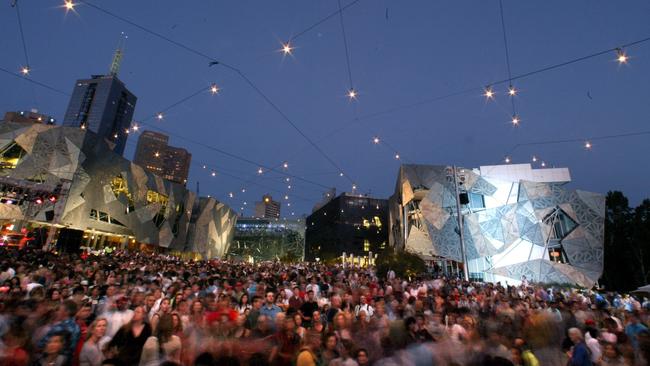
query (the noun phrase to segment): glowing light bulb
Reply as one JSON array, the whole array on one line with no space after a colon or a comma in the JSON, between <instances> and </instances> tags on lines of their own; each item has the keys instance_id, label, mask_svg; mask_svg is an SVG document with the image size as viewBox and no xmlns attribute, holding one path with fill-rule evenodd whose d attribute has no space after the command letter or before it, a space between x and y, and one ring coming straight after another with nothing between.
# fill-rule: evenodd
<instances>
[{"instance_id":1,"label":"glowing light bulb","mask_svg":"<svg viewBox=\"0 0 650 366\"><path fill-rule=\"evenodd\" d=\"M132 127L132 128L134 131L138 131L139 127L137 124Z\"/></svg>"},{"instance_id":2,"label":"glowing light bulb","mask_svg":"<svg viewBox=\"0 0 650 366\"><path fill-rule=\"evenodd\" d=\"M20 72L24 75L22 76L27 76L29 73L30 72L30 68L27 66L22 66Z\"/></svg>"},{"instance_id":3,"label":"glowing light bulb","mask_svg":"<svg viewBox=\"0 0 650 366\"><path fill-rule=\"evenodd\" d=\"M620 64L626 64L629 58L626 54L622 49L619 48L615 51L617 51L617 60L619 63Z\"/></svg>"},{"instance_id":4,"label":"glowing light bulb","mask_svg":"<svg viewBox=\"0 0 650 366\"><path fill-rule=\"evenodd\" d=\"M287 206L290 207L291 205L290 201L288 204L287 202Z\"/></svg>"},{"instance_id":5,"label":"glowing light bulb","mask_svg":"<svg viewBox=\"0 0 650 366\"><path fill-rule=\"evenodd\" d=\"M163 113L158 113L156 117L158 120L162 120L164 117Z\"/></svg>"},{"instance_id":6,"label":"glowing light bulb","mask_svg":"<svg viewBox=\"0 0 650 366\"><path fill-rule=\"evenodd\" d=\"M289 198L288 195L285 195L284 198L286 200L290 199Z\"/></svg>"},{"instance_id":7,"label":"glowing light bulb","mask_svg":"<svg viewBox=\"0 0 650 366\"><path fill-rule=\"evenodd\" d=\"M399 154L395 154L395 159L398 160L400 159L400 155Z\"/></svg>"},{"instance_id":8,"label":"glowing light bulb","mask_svg":"<svg viewBox=\"0 0 650 366\"><path fill-rule=\"evenodd\" d=\"M520 118L516 115L515 114L512 118L511 122L514 126L518 126L520 122Z\"/></svg>"},{"instance_id":9,"label":"glowing light bulb","mask_svg":"<svg viewBox=\"0 0 650 366\"><path fill-rule=\"evenodd\" d=\"M129 132L129 129L125 129L125 134L129 134L130 130ZM84 127L85 129L85 126Z\"/></svg>"},{"instance_id":10,"label":"glowing light bulb","mask_svg":"<svg viewBox=\"0 0 650 366\"><path fill-rule=\"evenodd\" d=\"M247 205L247 202L245 201L244 200L243 205Z\"/></svg>"},{"instance_id":11,"label":"glowing light bulb","mask_svg":"<svg viewBox=\"0 0 650 366\"><path fill-rule=\"evenodd\" d=\"M510 85L508 90L508 94L511 96L515 96L517 93L518 92L514 86Z\"/></svg>"},{"instance_id":12,"label":"glowing light bulb","mask_svg":"<svg viewBox=\"0 0 650 366\"><path fill-rule=\"evenodd\" d=\"M213 171L211 174L213 178L214 177L216 176L216 172Z\"/></svg>"},{"instance_id":13,"label":"glowing light bulb","mask_svg":"<svg viewBox=\"0 0 650 366\"><path fill-rule=\"evenodd\" d=\"M357 92L353 89L355 88L351 88L348 92L348 94L347 94L350 100L355 100L357 96Z\"/></svg>"},{"instance_id":14,"label":"glowing light bulb","mask_svg":"<svg viewBox=\"0 0 650 366\"><path fill-rule=\"evenodd\" d=\"M288 176L285 180L286 182L290 182L290 178Z\"/></svg>"},{"instance_id":15,"label":"glowing light bulb","mask_svg":"<svg viewBox=\"0 0 650 366\"><path fill-rule=\"evenodd\" d=\"M85 124L83 124L79 127L83 130L87 129L86 128Z\"/></svg>"},{"instance_id":16,"label":"glowing light bulb","mask_svg":"<svg viewBox=\"0 0 650 366\"><path fill-rule=\"evenodd\" d=\"M288 163L286 162L283 163L283 168L286 169L288 168Z\"/></svg>"},{"instance_id":17,"label":"glowing light bulb","mask_svg":"<svg viewBox=\"0 0 650 366\"><path fill-rule=\"evenodd\" d=\"M292 52L294 48L292 47L291 46L290 42L288 42L282 44L282 51L284 54L285 55L292 55Z\"/></svg>"},{"instance_id":18,"label":"glowing light bulb","mask_svg":"<svg viewBox=\"0 0 650 366\"><path fill-rule=\"evenodd\" d=\"M536 156L533 155L532 157L532 161L534 162L538 162L536 161L538 160Z\"/></svg>"},{"instance_id":19,"label":"glowing light bulb","mask_svg":"<svg viewBox=\"0 0 650 366\"><path fill-rule=\"evenodd\" d=\"M258 174L263 174L263 169L261 168L260 167L257 171Z\"/></svg>"},{"instance_id":20,"label":"glowing light bulb","mask_svg":"<svg viewBox=\"0 0 650 366\"><path fill-rule=\"evenodd\" d=\"M158 153L157 151L154 155L156 156L154 157L159 157L160 155L159 151Z\"/></svg>"},{"instance_id":21,"label":"glowing light bulb","mask_svg":"<svg viewBox=\"0 0 650 366\"><path fill-rule=\"evenodd\" d=\"M495 94L493 90L490 86L489 86L485 88L484 93L483 95L487 98L486 99L490 100L494 99L494 96Z\"/></svg>"},{"instance_id":22,"label":"glowing light bulb","mask_svg":"<svg viewBox=\"0 0 650 366\"><path fill-rule=\"evenodd\" d=\"M246 192L246 189L244 188L242 188L241 192L244 193Z\"/></svg>"},{"instance_id":23,"label":"glowing light bulb","mask_svg":"<svg viewBox=\"0 0 650 366\"><path fill-rule=\"evenodd\" d=\"M75 5L77 5L72 2L73 1L67 0L64 2L64 6L66 10L66 11L70 11L74 10Z\"/></svg>"},{"instance_id":24,"label":"glowing light bulb","mask_svg":"<svg viewBox=\"0 0 650 366\"><path fill-rule=\"evenodd\" d=\"M379 137L374 137L373 139L373 143L375 144L379 144L380 140Z\"/></svg>"},{"instance_id":25,"label":"glowing light bulb","mask_svg":"<svg viewBox=\"0 0 650 366\"><path fill-rule=\"evenodd\" d=\"M543 160L540 165L542 166L540 167L546 167L546 164Z\"/></svg>"},{"instance_id":26,"label":"glowing light bulb","mask_svg":"<svg viewBox=\"0 0 650 366\"><path fill-rule=\"evenodd\" d=\"M592 147L592 143L591 145L590 141L586 141L584 145L585 149L590 150Z\"/></svg>"},{"instance_id":27,"label":"glowing light bulb","mask_svg":"<svg viewBox=\"0 0 650 366\"><path fill-rule=\"evenodd\" d=\"M214 82L212 85L211 83L210 91L213 95L218 94L220 90L216 84Z\"/></svg>"},{"instance_id":28,"label":"glowing light bulb","mask_svg":"<svg viewBox=\"0 0 650 366\"><path fill-rule=\"evenodd\" d=\"M342 177L345 175L341 172L340 174L339 172L339 176Z\"/></svg>"},{"instance_id":29,"label":"glowing light bulb","mask_svg":"<svg viewBox=\"0 0 650 366\"><path fill-rule=\"evenodd\" d=\"M290 185L288 185L287 188L290 189L293 187Z\"/></svg>"},{"instance_id":30,"label":"glowing light bulb","mask_svg":"<svg viewBox=\"0 0 650 366\"><path fill-rule=\"evenodd\" d=\"M357 188L356 184L353 184L352 187L353 190L356 190Z\"/></svg>"},{"instance_id":31,"label":"glowing light bulb","mask_svg":"<svg viewBox=\"0 0 650 366\"><path fill-rule=\"evenodd\" d=\"M234 196L233 192L229 192L228 196L230 197L228 198L233 198Z\"/></svg>"},{"instance_id":32,"label":"glowing light bulb","mask_svg":"<svg viewBox=\"0 0 650 366\"><path fill-rule=\"evenodd\" d=\"M206 165L203 165L202 168L205 169L206 169Z\"/></svg>"},{"instance_id":33,"label":"glowing light bulb","mask_svg":"<svg viewBox=\"0 0 650 366\"><path fill-rule=\"evenodd\" d=\"M505 163L508 164L512 161L511 160L509 156L506 156L504 160Z\"/></svg>"},{"instance_id":34,"label":"glowing light bulb","mask_svg":"<svg viewBox=\"0 0 650 366\"><path fill-rule=\"evenodd\" d=\"M114 134L114 138L118 138L118 134L116 134L118 133Z\"/></svg>"}]
</instances>

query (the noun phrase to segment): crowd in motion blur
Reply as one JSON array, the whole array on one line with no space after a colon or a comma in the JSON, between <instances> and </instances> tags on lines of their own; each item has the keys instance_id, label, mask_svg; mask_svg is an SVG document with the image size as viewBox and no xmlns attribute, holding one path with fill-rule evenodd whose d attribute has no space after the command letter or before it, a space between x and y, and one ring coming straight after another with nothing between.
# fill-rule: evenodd
<instances>
[{"instance_id":1,"label":"crowd in motion blur","mask_svg":"<svg viewBox=\"0 0 650 366\"><path fill-rule=\"evenodd\" d=\"M289 365L307 366L334 365L486 365L563 366L567 365L632 366L647 365L650 358L649 301L640 297L521 283L518 287L499 283L473 283L427 275L409 279L397 278L392 271L378 279L373 268L273 263L252 264L223 261L185 261L165 256L116 252L108 256L57 255L30 249L9 251L0 249L0 365Z\"/></svg>"}]
</instances>

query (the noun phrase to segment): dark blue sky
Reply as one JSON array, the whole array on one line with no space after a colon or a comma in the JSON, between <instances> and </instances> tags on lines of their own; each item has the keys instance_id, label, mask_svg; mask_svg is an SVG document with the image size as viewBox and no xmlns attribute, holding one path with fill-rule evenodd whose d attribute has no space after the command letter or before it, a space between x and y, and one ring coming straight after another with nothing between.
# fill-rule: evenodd
<instances>
[{"instance_id":1,"label":"dark blue sky","mask_svg":"<svg viewBox=\"0 0 650 366\"><path fill-rule=\"evenodd\" d=\"M343 39L338 15L294 40L294 56L285 57L278 51L282 42L338 9L337 1L160 1L94 0L99 6L238 68L357 183L360 192L387 198L393 191L399 164L392 149L399 151L403 161L430 164L456 164L468 167L499 163L516 144L544 140L582 138L649 130L650 41L627 49L631 62L619 67L614 52L513 82L520 91L515 103L522 125L514 129L509 123L512 114L504 83L496 87L497 101L486 103L480 88L490 82L508 78L498 1L437 2L425 1L362 0L344 11L354 87L359 91L359 99L351 104L345 95L349 85ZM217 97L205 92L169 111L162 122L150 121L173 133L170 143L190 149L194 158L189 187L200 181L201 193L215 196L238 210L247 201L245 214L251 214L254 202L267 192L280 199L287 193L292 207L283 206L283 215L308 213L325 189L293 179L291 191L282 176L275 173L255 174L259 166L242 163L181 139L186 137L268 166L289 162L289 173L349 192L352 185L235 72L219 66L209 67L206 60L81 3L69 14L59 6L64 2L19 0L33 79L71 93L74 80L107 71L121 32L129 34L120 77L138 98L135 120L141 120L214 81L223 89ZM513 76L650 36L650 4L646 1L503 1ZM513 162L529 162L534 154L551 166L570 167L574 187L604 193L615 188L629 196L633 204L648 196L650 135L593 141L593 149L587 152L581 142L521 147L512 152ZM69 98L0 72L0 111L36 108L61 120ZM0 6L0 67L14 71L25 63L14 9L6 2ZM132 134L124 156L132 158L136 139ZM431 99L471 88L476 90L437 101ZM374 145L371 138L376 135L389 144ZM203 164L216 168L217 176L212 178L210 168L202 170Z\"/></svg>"}]
</instances>

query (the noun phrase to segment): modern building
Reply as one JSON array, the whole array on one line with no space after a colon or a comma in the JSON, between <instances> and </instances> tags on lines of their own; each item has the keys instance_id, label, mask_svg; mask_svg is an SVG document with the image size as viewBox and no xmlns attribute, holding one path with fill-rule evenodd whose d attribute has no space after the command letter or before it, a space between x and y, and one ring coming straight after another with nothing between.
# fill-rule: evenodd
<instances>
[{"instance_id":1,"label":"modern building","mask_svg":"<svg viewBox=\"0 0 650 366\"><path fill-rule=\"evenodd\" d=\"M571 191L564 187L571 179L568 168L533 169L530 164L483 166L473 169L425 165L402 165L399 171L394 195L390 198L390 246L417 253L441 271L449 274L462 269L464 264L460 241L462 231L468 270L470 277L478 280L519 282L525 276L528 281L575 284L589 288L594 285L602 273L603 265L605 199L603 195L579 190ZM459 230L458 209L460 205L463 230ZM457 200L456 187L459 193Z\"/></svg>"},{"instance_id":2,"label":"modern building","mask_svg":"<svg viewBox=\"0 0 650 366\"><path fill-rule=\"evenodd\" d=\"M260 218L275 219L280 217L281 209L281 204L273 199L269 194L266 194L262 197L262 201L255 203L255 217Z\"/></svg>"},{"instance_id":3,"label":"modern building","mask_svg":"<svg viewBox=\"0 0 650 366\"><path fill-rule=\"evenodd\" d=\"M225 256L234 234L236 215L228 206L211 198L199 197L182 185L163 179L115 153L104 138L86 129L29 123L3 122L0 126L0 193L8 199L0 200L0 222L2 226L27 222L31 230L45 226L59 243L70 237L74 237L74 244L93 248L110 247L128 247L134 249L148 249L176 253L190 253L193 257L210 258Z\"/></svg>"},{"instance_id":4,"label":"modern building","mask_svg":"<svg viewBox=\"0 0 650 366\"><path fill-rule=\"evenodd\" d=\"M305 251L305 260L312 261L331 261L344 256L359 264L371 263L375 255L385 249L388 244L388 200L368 197L366 196L343 193L314 212L306 218Z\"/></svg>"},{"instance_id":5,"label":"modern building","mask_svg":"<svg viewBox=\"0 0 650 366\"><path fill-rule=\"evenodd\" d=\"M298 261L302 260L304 255L305 235L305 219L299 219L293 220L281 219L238 218L233 242L228 253L228 257L251 262L280 260L287 261Z\"/></svg>"},{"instance_id":6,"label":"modern building","mask_svg":"<svg viewBox=\"0 0 650 366\"><path fill-rule=\"evenodd\" d=\"M134 157L134 162L149 171L173 182L183 184L187 183L191 161L191 155L187 150L168 145L169 136L163 134L151 131L144 131L139 137Z\"/></svg>"},{"instance_id":7,"label":"modern building","mask_svg":"<svg viewBox=\"0 0 650 366\"><path fill-rule=\"evenodd\" d=\"M94 75L89 79L77 80L63 121L63 126L74 127L90 130L109 142L112 149L117 154L122 155L126 145L128 134L137 100L136 96L128 90L123 82L114 74L107 75Z\"/></svg>"},{"instance_id":8,"label":"modern building","mask_svg":"<svg viewBox=\"0 0 650 366\"><path fill-rule=\"evenodd\" d=\"M47 124L51 125L56 123L53 117L39 113L37 110L32 109L31 111L26 111L6 112L2 121L5 122L26 122Z\"/></svg>"}]
</instances>

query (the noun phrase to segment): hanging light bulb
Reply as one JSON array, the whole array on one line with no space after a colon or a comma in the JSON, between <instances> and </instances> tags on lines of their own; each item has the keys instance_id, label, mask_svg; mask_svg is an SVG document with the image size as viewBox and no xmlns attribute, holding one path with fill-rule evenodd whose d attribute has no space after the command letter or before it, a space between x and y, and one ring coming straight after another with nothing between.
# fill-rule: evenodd
<instances>
[{"instance_id":1,"label":"hanging light bulb","mask_svg":"<svg viewBox=\"0 0 650 366\"><path fill-rule=\"evenodd\" d=\"M214 177L216 176L216 172L214 171L212 171L211 176Z\"/></svg>"},{"instance_id":2,"label":"hanging light bulb","mask_svg":"<svg viewBox=\"0 0 650 366\"><path fill-rule=\"evenodd\" d=\"M217 83L212 83L210 87L210 91L213 95L218 94L220 90L216 84Z\"/></svg>"},{"instance_id":3,"label":"hanging light bulb","mask_svg":"<svg viewBox=\"0 0 650 366\"><path fill-rule=\"evenodd\" d=\"M288 177L284 180L287 182L290 182L290 177Z\"/></svg>"},{"instance_id":4,"label":"hanging light bulb","mask_svg":"<svg viewBox=\"0 0 650 366\"><path fill-rule=\"evenodd\" d=\"M585 149L590 150L592 147L592 143L591 145L590 141L586 141L584 145Z\"/></svg>"},{"instance_id":5,"label":"hanging light bulb","mask_svg":"<svg viewBox=\"0 0 650 366\"><path fill-rule=\"evenodd\" d=\"M136 123L132 128L134 131L138 131L139 127Z\"/></svg>"},{"instance_id":6,"label":"hanging light bulb","mask_svg":"<svg viewBox=\"0 0 650 366\"><path fill-rule=\"evenodd\" d=\"M290 199L289 198L288 195L285 195L284 198L286 200Z\"/></svg>"},{"instance_id":7,"label":"hanging light bulb","mask_svg":"<svg viewBox=\"0 0 650 366\"><path fill-rule=\"evenodd\" d=\"M263 169L260 167L257 171L257 173L261 175L262 173L263 175Z\"/></svg>"},{"instance_id":8,"label":"hanging light bulb","mask_svg":"<svg viewBox=\"0 0 650 366\"><path fill-rule=\"evenodd\" d=\"M64 2L64 6L66 10L66 11L70 11L74 10L75 5L71 0L67 0Z\"/></svg>"},{"instance_id":9,"label":"hanging light bulb","mask_svg":"<svg viewBox=\"0 0 650 366\"><path fill-rule=\"evenodd\" d=\"M289 185L288 184L287 189L291 189L292 187L293 186Z\"/></svg>"},{"instance_id":10,"label":"hanging light bulb","mask_svg":"<svg viewBox=\"0 0 650 366\"><path fill-rule=\"evenodd\" d=\"M345 176L344 175L344 173L340 172L339 175L341 177Z\"/></svg>"},{"instance_id":11,"label":"hanging light bulb","mask_svg":"<svg viewBox=\"0 0 650 366\"><path fill-rule=\"evenodd\" d=\"M282 48L281 50L284 54L285 55L292 55L292 52L294 48L290 46L292 45L290 43L289 41L287 42L282 44Z\"/></svg>"},{"instance_id":12,"label":"hanging light bulb","mask_svg":"<svg viewBox=\"0 0 650 366\"><path fill-rule=\"evenodd\" d=\"M514 126L518 126L520 122L520 118L516 115L514 115L511 120L512 125Z\"/></svg>"},{"instance_id":13,"label":"hanging light bulb","mask_svg":"<svg viewBox=\"0 0 650 366\"><path fill-rule=\"evenodd\" d=\"M354 100L356 100L357 94L357 93L354 88L350 88L347 95L351 101Z\"/></svg>"},{"instance_id":14,"label":"hanging light bulb","mask_svg":"<svg viewBox=\"0 0 650 366\"><path fill-rule=\"evenodd\" d=\"M373 139L373 143L375 144L379 144L380 140L379 137L374 137Z\"/></svg>"},{"instance_id":15,"label":"hanging light bulb","mask_svg":"<svg viewBox=\"0 0 650 366\"><path fill-rule=\"evenodd\" d=\"M620 64L625 64L628 62L629 58L626 54L621 48L617 48L616 50L617 52L617 60L619 63Z\"/></svg>"},{"instance_id":16,"label":"hanging light bulb","mask_svg":"<svg viewBox=\"0 0 650 366\"><path fill-rule=\"evenodd\" d=\"M538 159L537 158L534 154L532 157L532 161L535 162L537 162Z\"/></svg>"},{"instance_id":17,"label":"hanging light bulb","mask_svg":"<svg viewBox=\"0 0 650 366\"><path fill-rule=\"evenodd\" d=\"M162 120L164 117L163 113L161 112L159 112L156 117L158 120Z\"/></svg>"},{"instance_id":18,"label":"hanging light bulb","mask_svg":"<svg viewBox=\"0 0 650 366\"><path fill-rule=\"evenodd\" d=\"M30 70L31 69L27 66L23 66L22 68L21 66L20 72L24 75L22 76L27 76L29 74Z\"/></svg>"},{"instance_id":19,"label":"hanging light bulb","mask_svg":"<svg viewBox=\"0 0 650 366\"><path fill-rule=\"evenodd\" d=\"M398 160L400 159L400 155L399 154L395 154L395 159Z\"/></svg>"},{"instance_id":20,"label":"hanging light bulb","mask_svg":"<svg viewBox=\"0 0 650 366\"><path fill-rule=\"evenodd\" d=\"M114 138L118 139L116 138L118 138L118 134L116 134L118 133L114 134Z\"/></svg>"},{"instance_id":21,"label":"hanging light bulb","mask_svg":"<svg viewBox=\"0 0 650 366\"><path fill-rule=\"evenodd\" d=\"M517 90L514 86L510 85L508 89L508 93L510 96L514 96L516 95L518 91Z\"/></svg>"},{"instance_id":22,"label":"hanging light bulb","mask_svg":"<svg viewBox=\"0 0 650 366\"><path fill-rule=\"evenodd\" d=\"M208 167L205 165L203 165L202 168L205 169Z\"/></svg>"},{"instance_id":23,"label":"hanging light bulb","mask_svg":"<svg viewBox=\"0 0 650 366\"><path fill-rule=\"evenodd\" d=\"M356 184L353 184L352 187L353 190L356 190L357 188Z\"/></svg>"},{"instance_id":24,"label":"hanging light bulb","mask_svg":"<svg viewBox=\"0 0 650 366\"><path fill-rule=\"evenodd\" d=\"M487 100L491 100L494 99L495 92L493 90L491 86L486 86L488 87L485 87L483 96L485 96Z\"/></svg>"},{"instance_id":25,"label":"hanging light bulb","mask_svg":"<svg viewBox=\"0 0 650 366\"><path fill-rule=\"evenodd\" d=\"M284 162L283 164L283 168L286 169L288 168L288 162Z\"/></svg>"},{"instance_id":26,"label":"hanging light bulb","mask_svg":"<svg viewBox=\"0 0 650 366\"><path fill-rule=\"evenodd\" d=\"M243 187L241 190L242 193L245 193L246 191L245 187L244 189Z\"/></svg>"},{"instance_id":27,"label":"hanging light bulb","mask_svg":"<svg viewBox=\"0 0 650 366\"><path fill-rule=\"evenodd\" d=\"M291 205L290 201L289 203L288 201L287 206L290 207Z\"/></svg>"},{"instance_id":28,"label":"hanging light bulb","mask_svg":"<svg viewBox=\"0 0 650 366\"><path fill-rule=\"evenodd\" d=\"M157 157L161 156L160 155L160 153L159 152L155 152L154 156Z\"/></svg>"},{"instance_id":29,"label":"hanging light bulb","mask_svg":"<svg viewBox=\"0 0 650 366\"><path fill-rule=\"evenodd\" d=\"M506 156L504 160L505 163L507 164L511 163L511 158L508 156Z\"/></svg>"},{"instance_id":30,"label":"hanging light bulb","mask_svg":"<svg viewBox=\"0 0 650 366\"><path fill-rule=\"evenodd\" d=\"M129 129L125 129L125 134L129 134L130 133ZM83 127L85 130L85 125Z\"/></svg>"},{"instance_id":31,"label":"hanging light bulb","mask_svg":"<svg viewBox=\"0 0 650 366\"><path fill-rule=\"evenodd\" d=\"M229 192L228 196L230 197L228 198L233 198L234 196L233 192Z\"/></svg>"},{"instance_id":32,"label":"hanging light bulb","mask_svg":"<svg viewBox=\"0 0 650 366\"><path fill-rule=\"evenodd\" d=\"M546 164L543 160L540 165L542 166L540 167L546 167Z\"/></svg>"}]
</instances>

